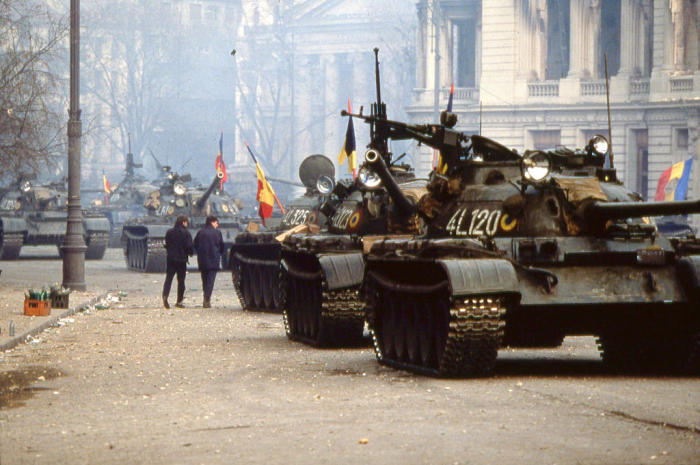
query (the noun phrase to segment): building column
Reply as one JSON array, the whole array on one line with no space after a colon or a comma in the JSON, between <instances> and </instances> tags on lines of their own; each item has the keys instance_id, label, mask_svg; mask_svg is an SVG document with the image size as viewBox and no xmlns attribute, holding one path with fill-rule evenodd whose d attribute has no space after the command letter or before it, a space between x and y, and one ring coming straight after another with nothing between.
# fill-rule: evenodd
<instances>
[{"instance_id":1,"label":"building column","mask_svg":"<svg viewBox=\"0 0 700 465\"><path fill-rule=\"evenodd\" d=\"M295 153L291 154L291 158L293 161L292 170L298 169L298 167L305 157L312 153L312 133L311 129L314 122L313 108L309 105L298 105L298 110L296 116L295 129L297 133L292 135L295 139ZM314 95L319 89L313 89L314 83L318 81L312 77L315 70L311 70L311 61L307 55L298 55L296 61L299 79L296 86L296 102L314 102ZM292 173L295 179L296 173Z\"/></svg>"},{"instance_id":2,"label":"building column","mask_svg":"<svg viewBox=\"0 0 700 465\"><path fill-rule=\"evenodd\" d=\"M324 70L324 111L331 115L331 118L324 118L325 123L324 138L324 154L333 160L333 154L340 151L340 147L342 143L338 128L341 123L340 111L347 108L347 98L343 99L340 93L349 87L341 85L339 68L342 60L338 55L332 54L322 57L322 66Z\"/></svg>"},{"instance_id":3,"label":"building column","mask_svg":"<svg viewBox=\"0 0 700 465\"><path fill-rule=\"evenodd\" d=\"M631 76L639 66L638 59L638 47L642 44L640 31L641 27L638 0L621 0L621 26L620 49L620 67L618 73L621 76Z\"/></svg>"},{"instance_id":4,"label":"building column","mask_svg":"<svg viewBox=\"0 0 700 465\"><path fill-rule=\"evenodd\" d=\"M670 0L656 0L653 4L653 13L654 17L652 37L653 55L653 65L650 82L650 100L653 101L667 98L670 88L668 77L672 69L673 57L673 26L671 18L671 9Z\"/></svg>"},{"instance_id":5,"label":"building column","mask_svg":"<svg viewBox=\"0 0 700 465\"><path fill-rule=\"evenodd\" d=\"M585 37L584 11L587 0L571 0L570 5L570 46L569 69L568 78L580 78L584 76L585 62L585 48L586 44Z\"/></svg>"},{"instance_id":6,"label":"building column","mask_svg":"<svg viewBox=\"0 0 700 465\"><path fill-rule=\"evenodd\" d=\"M599 70L597 60L599 48L601 21L601 9L600 0L571 0L570 6L571 10L570 29L570 67L568 77L573 78L597 78Z\"/></svg>"}]
</instances>

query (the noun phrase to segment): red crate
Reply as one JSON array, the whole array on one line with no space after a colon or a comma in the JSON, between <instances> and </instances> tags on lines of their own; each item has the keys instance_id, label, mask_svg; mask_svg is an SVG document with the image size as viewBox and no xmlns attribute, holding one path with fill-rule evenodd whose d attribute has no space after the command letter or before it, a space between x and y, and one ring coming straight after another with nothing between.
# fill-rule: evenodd
<instances>
[{"instance_id":1,"label":"red crate","mask_svg":"<svg viewBox=\"0 0 700 465\"><path fill-rule=\"evenodd\" d=\"M31 316L45 316L50 315L51 305L50 300L43 300L29 299L25 298L24 307L24 314Z\"/></svg>"}]
</instances>

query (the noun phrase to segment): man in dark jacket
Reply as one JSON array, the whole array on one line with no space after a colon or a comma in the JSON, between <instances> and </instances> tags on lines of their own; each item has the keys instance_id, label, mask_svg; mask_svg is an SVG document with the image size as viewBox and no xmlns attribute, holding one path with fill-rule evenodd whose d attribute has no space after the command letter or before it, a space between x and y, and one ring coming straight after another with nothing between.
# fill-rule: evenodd
<instances>
[{"instance_id":1,"label":"man in dark jacket","mask_svg":"<svg viewBox=\"0 0 700 465\"><path fill-rule=\"evenodd\" d=\"M194 242L194 246L197 252L198 264L201 275L203 288L203 308L211 308L211 297L217 272L219 269L221 258L225 250L223 238L221 233L218 229L219 224L217 216L207 216L205 226L196 234Z\"/></svg>"},{"instance_id":2,"label":"man in dark jacket","mask_svg":"<svg viewBox=\"0 0 700 465\"><path fill-rule=\"evenodd\" d=\"M188 218L184 215L179 215L176 220L175 226L166 232L165 241L165 246L167 253L166 277L164 282L162 296L164 308L170 308L168 301L170 291L173 278L176 273L177 276L177 298L176 307L183 308L183 303L185 288L186 269L188 257L193 255L193 242L191 234L187 229L188 223Z\"/></svg>"}]
</instances>

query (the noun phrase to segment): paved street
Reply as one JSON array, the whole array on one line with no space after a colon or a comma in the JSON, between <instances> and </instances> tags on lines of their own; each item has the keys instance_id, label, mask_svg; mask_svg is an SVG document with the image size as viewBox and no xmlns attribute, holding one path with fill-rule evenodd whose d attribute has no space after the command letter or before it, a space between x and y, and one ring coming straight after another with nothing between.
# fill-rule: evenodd
<instances>
[{"instance_id":1,"label":"paved street","mask_svg":"<svg viewBox=\"0 0 700 465\"><path fill-rule=\"evenodd\" d=\"M121 251L110 249L105 260L86 263L86 279L90 292L71 295L72 306L109 290L127 295L104 309L93 308L75 315L0 356L0 464L130 464L333 463L356 464L700 464L700 378L652 378L611 376L603 372L593 338L568 338L559 350L501 350L494 378L470 380L436 379L421 377L378 365L369 347L341 350L319 350L286 340L280 315L242 312L232 289L230 273L219 273L210 310L201 309L201 282L196 272L188 274L187 308L164 310L159 304L163 275L127 272ZM61 261L43 258L41 250L14 262L1 262L0 289L4 301L0 307L1 336L5 338L9 318L26 328L29 324L21 310L22 288L61 281Z\"/></svg>"}]
</instances>

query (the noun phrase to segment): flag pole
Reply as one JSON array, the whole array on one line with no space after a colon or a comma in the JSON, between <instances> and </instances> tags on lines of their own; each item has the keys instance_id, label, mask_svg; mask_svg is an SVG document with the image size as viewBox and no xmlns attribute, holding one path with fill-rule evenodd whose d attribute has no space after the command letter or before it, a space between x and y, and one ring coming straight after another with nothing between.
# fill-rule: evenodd
<instances>
[{"instance_id":1,"label":"flag pole","mask_svg":"<svg viewBox=\"0 0 700 465\"><path fill-rule=\"evenodd\" d=\"M274 190L269 186L274 198L278 205L283 215L285 214L285 212L284 208L281 203ZM258 162L252 150L246 140L244 143L255 164L258 165ZM269 182L265 178L265 182L269 184Z\"/></svg>"}]
</instances>

